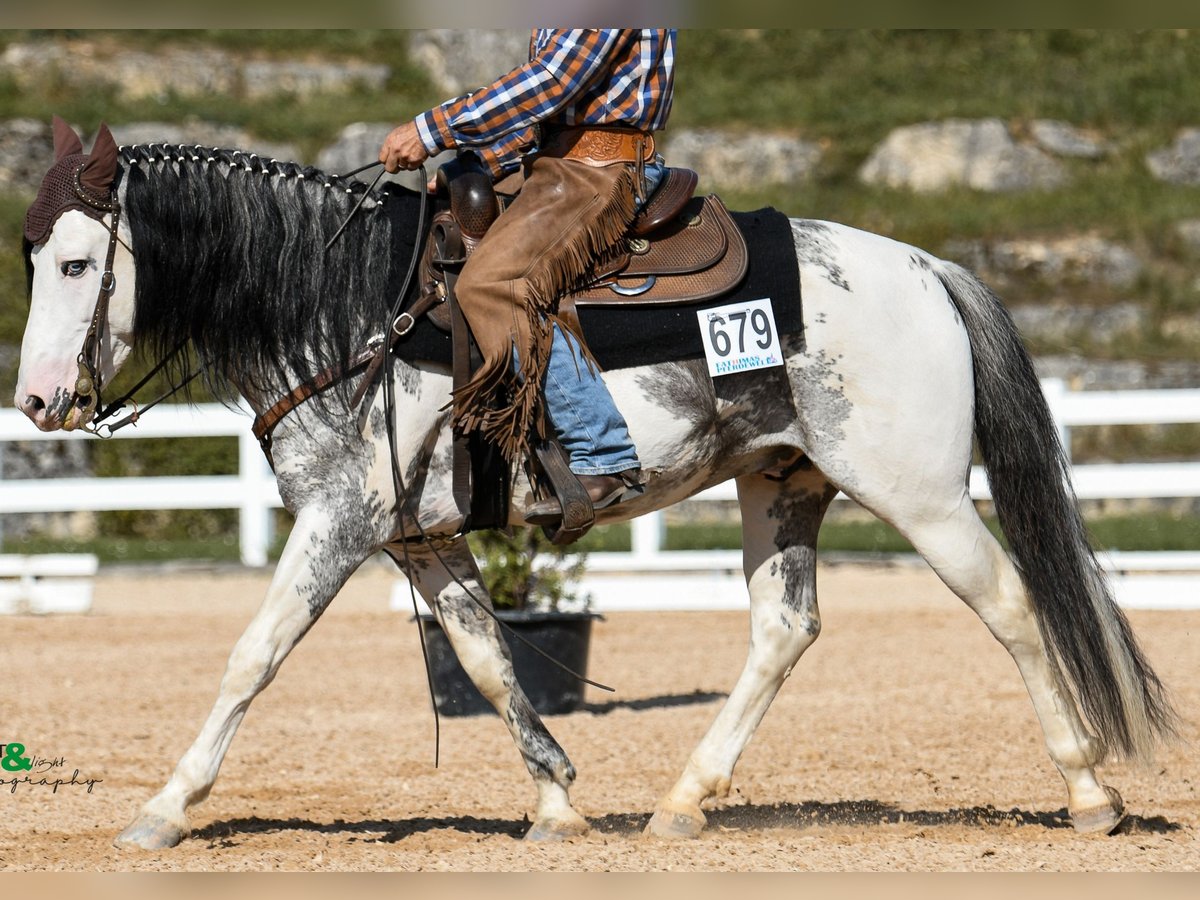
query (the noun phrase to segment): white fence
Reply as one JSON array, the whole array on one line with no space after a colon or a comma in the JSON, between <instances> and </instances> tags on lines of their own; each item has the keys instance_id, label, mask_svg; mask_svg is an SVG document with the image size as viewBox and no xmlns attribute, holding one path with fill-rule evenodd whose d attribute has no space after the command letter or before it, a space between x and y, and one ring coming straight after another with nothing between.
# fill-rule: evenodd
<instances>
[{"instance_id":1,"label":"white fence","mask_svg":"<svg viewBox=\"0 0 1200 900\"><path fill-rule=\"evenodd\" d=\"M250 429L251 413L246 409L234 410L215 403L192 406L164 404L154 408L136 425L119 430L111 440L226 436L238 438L238 471L237 475L81 478L4 479L0 499L0 513L36 513L86 511L177 509L239 509L240 519L239 537L241 561L248 566L266 566L272 534L272 509L282 507L274 477ZM19 410L5 409L0 410L0 455L6 441L93 440L97 438L78 432L39 432Z\"/></svg>"},{"instance_id":2,"label":"white fence","mask_svg":"<svg viewBox=\"0 0 1200 900\"><path fill-rule=\"evenodd\" d=\"M48 478L4 481L0 497L0 513L22 513L148 509L229 508L239 509L241 560L248 566L265 566L272 533L272 509L282 506L274 479L250 430L250 412L210 404L194 406L158 406L137 425L118 431L113 440L177 437L228 436L239 439L239 463L236 475L132 478ZM1096 425L1200 423L1200 390L1166 390L1071 392L1060 379L1048 379L1041 382L1053 414L1065 438L1073 427ZM1172 498L1200 496L1200 462L1074 466L1075 489L1081 499L1122 498ZM632 552L592 554L588 569L599 573L618 571L707 571L740 569L740 551L695 553L662 550L663 519L660 512L633 521ZM1111 554L1109 564L1114 569L1200 570L1200 553L1158 553L1150 554ZM0 411L0 463L5 442L95 439L78 433L40 433L18 410L4 409ZM700 500L728 500L736 497L731 481L697 495ZM989 497L984 472L973 469L970 482L972 497Z\"/></svg>"}]
</instances>

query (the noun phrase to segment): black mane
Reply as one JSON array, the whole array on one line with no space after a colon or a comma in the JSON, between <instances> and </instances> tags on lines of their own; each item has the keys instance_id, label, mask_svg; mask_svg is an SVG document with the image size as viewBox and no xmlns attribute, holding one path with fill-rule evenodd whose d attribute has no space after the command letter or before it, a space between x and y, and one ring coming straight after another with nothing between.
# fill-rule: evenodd
<instances>
[{"instance_id":1,"label":"black mane","mask_svg":"<svg viewBox=\"0 0 1200 900\"><path fill-rule=\"evenodd\" d=\"M134 338L139 347L159 360L188 340L214 392L227 395L230 380L240 389L272 394L290 388L329 367L342 363L380 329L404 279L418 234L420 195L392 183L372 193L328 253L324 247L368 187L362 182L342 180L311 167L266 160L238 151L159 145L121 147L124 211L131 230L136 269Z\"/></svg>"}]
</instances>

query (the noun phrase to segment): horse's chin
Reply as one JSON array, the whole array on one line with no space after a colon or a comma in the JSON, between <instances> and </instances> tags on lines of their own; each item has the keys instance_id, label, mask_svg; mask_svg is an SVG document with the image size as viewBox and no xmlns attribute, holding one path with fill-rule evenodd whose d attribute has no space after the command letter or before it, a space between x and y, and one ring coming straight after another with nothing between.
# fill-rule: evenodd
<instances>
[{"instance_id":1,"label":"horse's chin","mask_svg":"<svg viewBox=\"0 0 1200 900\"><path fill-rule=\"evenodd\" d=\"M63 419L60 426L61 430L69 432L79 429L91 422L93 415L90 411L86 412L77 407L72 407Z\"/></svg>"}]
</instances>

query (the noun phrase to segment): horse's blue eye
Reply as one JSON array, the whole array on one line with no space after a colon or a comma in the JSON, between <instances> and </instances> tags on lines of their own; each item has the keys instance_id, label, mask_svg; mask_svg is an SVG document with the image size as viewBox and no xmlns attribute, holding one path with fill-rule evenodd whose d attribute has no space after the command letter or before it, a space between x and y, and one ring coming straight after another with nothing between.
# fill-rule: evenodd
<instances>
[{"instance_id":1,"label":"horse's blue eye","mask_svg":"<svg viewBox=\"0 0 1200 900\"><path fill-rule=\"evenodd\" d=\"M65 277L76 278L81 276L87 271L88 265L86 260L73 260L62 263L60 268L62 273Z\"/></svg>"}]
</instances>

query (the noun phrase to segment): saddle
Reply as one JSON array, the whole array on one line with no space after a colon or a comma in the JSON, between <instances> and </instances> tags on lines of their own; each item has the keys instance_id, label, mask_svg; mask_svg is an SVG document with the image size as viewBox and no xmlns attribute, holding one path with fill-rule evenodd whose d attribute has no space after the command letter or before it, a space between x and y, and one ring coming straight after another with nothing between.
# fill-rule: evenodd
<instances>
[{"instance_id":1,"label":"saddle","mask_svg":"<svg viewBox=\"0 0 1200 900\"><path fill-rule=\"evenodd\" d=\"M578 309L593 306L625 307L684 304L720 296L735 289L746 276L748 257L745 240L718 196L694 197L698 176L690 169L670 168L631 225L620 251L583 279L578 287L559 301L558 315L586 347L587 337L580 323ZM453 350L452 374L455 389L468 381L480 360L454 295L454 280L491 225L520 191L519 174L496 184L474 155L466 153L438 169L435 211L418 272L425 297L437 297L425 313L435 326L451 335ZM507 472L497 451L474 436L455 440L454 493L465 520L473 529L505 524L507 513ZM565 453L554 439L537 445L531 481L537 486L539 474L558 498L565 515L559 527L544 529L554 544L568 544L583 536L594 522L594 510L586 493L568 468Z\"/></svg>"},{"instance_id":2,"label":"saddle","mask_svg":"<svg viewBox=\"0 0 1200 900\"><path fill-rule=\"evenodd\" d=\"M630 227L623 249L603 266L590 273L574 291L559 299L559 314L585 346L587 341L578 316L578 308L600 306L679 305L717 297L734 290L746 275L748 258L745 240L717 195L693 196L699 178L692 169L667 168L661 182ZM431 223L431 239L427 244L420 271L422 284L445 284L447 268L463 264L504 208L519 194L519 174L494 185L488 172L469 154L464 154L438 170L438 206ZM429 318L444 331L451 331L451 311L443 302L430 309Z\"/></svg>"}]
</instances>

